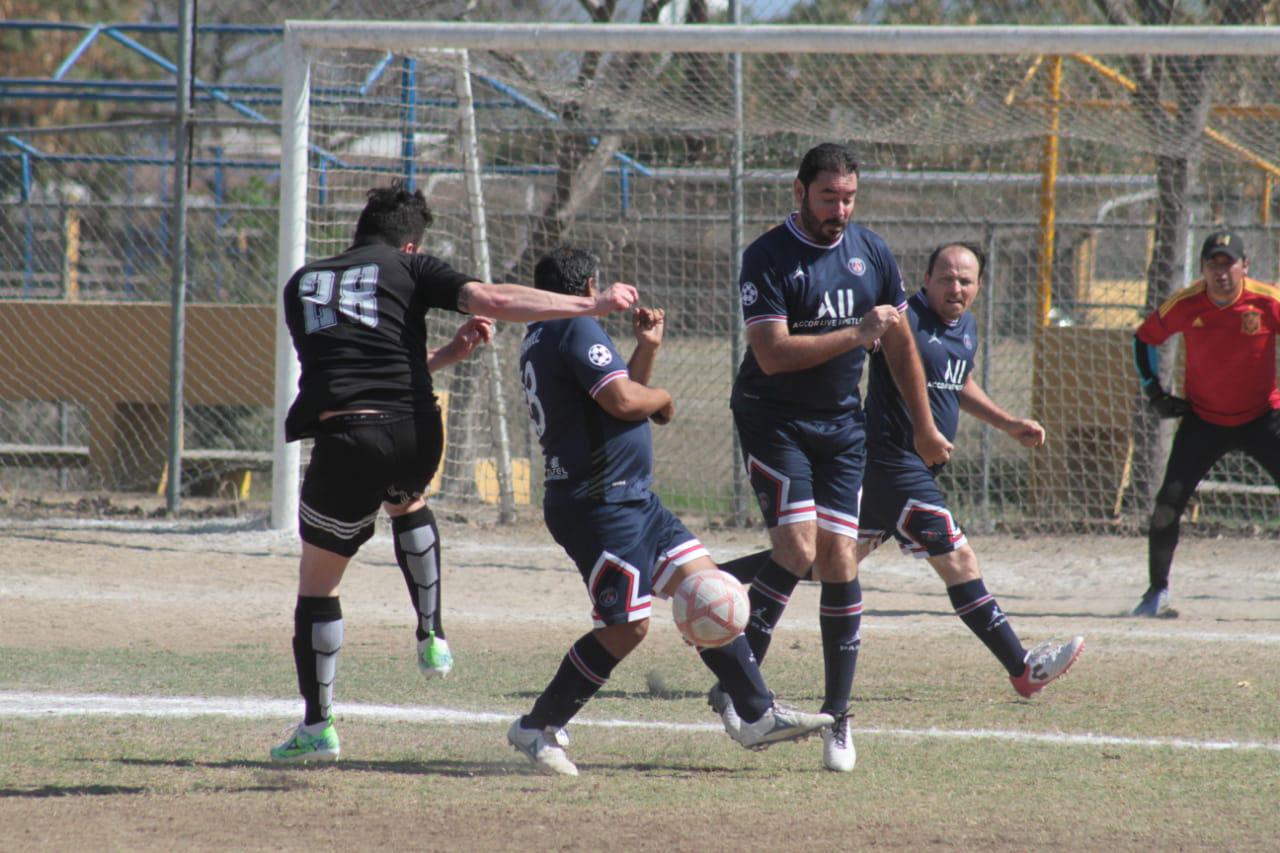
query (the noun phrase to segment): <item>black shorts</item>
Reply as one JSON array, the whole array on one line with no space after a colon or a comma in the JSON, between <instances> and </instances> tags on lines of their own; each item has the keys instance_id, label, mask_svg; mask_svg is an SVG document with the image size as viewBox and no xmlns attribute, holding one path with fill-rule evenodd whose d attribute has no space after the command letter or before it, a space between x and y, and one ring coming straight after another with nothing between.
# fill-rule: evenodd
<instances>
[{"instance_id":1,"label":"black shorts","mask_svg":"<svg viewBox=\"0 0 1280 853\"><path fill-rule=\"evenodd\" d=\"M402 503L422 496L435 473L443 450L443 427L438 407L412 414L354 414L334 416L321 422L302 484L299 511L299 530L302 541L349 558L371 537L381 502Z\"/></svg>"}]
</instances>

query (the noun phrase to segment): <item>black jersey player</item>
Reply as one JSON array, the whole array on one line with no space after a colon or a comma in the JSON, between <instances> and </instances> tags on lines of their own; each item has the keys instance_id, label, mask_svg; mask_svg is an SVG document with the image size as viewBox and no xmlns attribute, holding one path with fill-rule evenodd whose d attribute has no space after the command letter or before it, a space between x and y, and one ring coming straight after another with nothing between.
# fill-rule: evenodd
<instances>
[{"instance_id":1,"label":"black jersey player","mask_svg":"<svg viewBox=\"0 0 1280 853\"><path fill-rule=\"evenodd\" d=\"M636 300L635 288L621 282L593 297L556 294L521 286L484 283L455 270L440 259L417 251L432 216L423 194L398 182L370 190L350 247L339 255L310 263L295 272L283 290L285 316L301 369L298 393L285 422L287 440L315 439L301 491L299 529L302 542L293 641L299 688L305 704L304 719L285 742L270 751L276 761L336 760L340 747L330 711L344 624L337 589L350 559L372 535L380 504L391 517L394 550L418 614L418 659L424 671L441 669L434 638L439 572L439 533L423 495L439 463L443 442L442 420L432 389L431 370L464 356L491 335L491 318L514 321L598 315L630 307ZM425 314L434 308L474 315L449 345L427 356Z\"/></svg>"},{"instance_id":2,"label":"black jersey player","mask_svg":"<svg viewBox=\"0 0 1280 853\"><path fill-rule=\"evenodd\" d=\"M638 307L634 313L635 350L626 362L601 324L588 317L530 323L521 350L520 366L529 412L545 456L544 518L550 533L577 565L591 599L593 628L574 643L529 713L512 722L507 740L542 772L578 775L558 735L564 726L608 680L616 665L640 644L648 629L652 597L667 598L687 575L716 568L703 545L651 491L653 460L649 420L664 425L674 417L674 404L668 391L648 385L665 324L663 311ZM775 703L743 636L724 647L698 651L737 705L743 722L731 735L743 745L754 749L804 736L832 724L832 716L808 714ZM540 258L535 271L535 285L552 292L591 295L596 287L596 260L591 253L565 245Z\"/></svg>"}]
</instances>

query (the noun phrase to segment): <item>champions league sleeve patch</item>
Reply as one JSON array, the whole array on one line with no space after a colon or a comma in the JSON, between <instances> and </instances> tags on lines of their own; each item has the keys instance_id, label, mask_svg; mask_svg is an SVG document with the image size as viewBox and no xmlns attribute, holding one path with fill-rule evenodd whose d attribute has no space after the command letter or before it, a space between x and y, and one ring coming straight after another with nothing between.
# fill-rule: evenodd
<instances>
[{"instance_id":1,"label":"champions league sleeve patch","mask_svg":"<svg viewBox=\"0 0 1280 853\"><path fill-rule=\"evenodd\" d=\"M752 282L748 281L741 284L741 298L743 306L750 306L754 304L758 297L758 290Z\"/></svg>"},{"instance_id":2,"label":"champions league sleeve patch","mask_svg":"<svg viewBox=\"0 0 1280 853\"><path fill-rule=\"evenodd\" d=\"M597 343L590 346L587 352L587 357L590 363L598 367L603 367L609 365L613 360L613 355L609 348L603 344Z\"/></svg>"}]
</instances>

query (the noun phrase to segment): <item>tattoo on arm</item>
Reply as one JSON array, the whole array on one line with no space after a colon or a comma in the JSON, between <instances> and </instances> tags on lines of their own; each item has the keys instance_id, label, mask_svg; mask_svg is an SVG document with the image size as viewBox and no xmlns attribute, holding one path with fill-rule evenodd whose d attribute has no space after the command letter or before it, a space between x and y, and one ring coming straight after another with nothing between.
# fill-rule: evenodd
<instances>
[{"instance_id":1,"label":"tattoo on arm","mask_svg":"<svg viewBox=\"0 0 1280 853\"><path fill-rule=\"evenodd\" d=\"M468 314L472 313L471 309L472 283L467 283L461 289L458 294L457 303L457 311Z\"/></svg>"}]
</instances>

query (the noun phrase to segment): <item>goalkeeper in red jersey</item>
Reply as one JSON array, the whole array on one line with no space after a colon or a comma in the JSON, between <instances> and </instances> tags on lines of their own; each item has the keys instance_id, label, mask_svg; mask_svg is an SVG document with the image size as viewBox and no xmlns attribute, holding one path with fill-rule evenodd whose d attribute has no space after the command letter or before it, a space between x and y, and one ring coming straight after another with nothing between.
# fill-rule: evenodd
<instances>
[{"instance_id":1,"label":"goalkeeper in red jersey","mask_svg":"<svg viewBox=\"0 0 1280 853\"><path fill-rule=\"evenodd\" d=\"M1250 279L1243 240L1229 231L1216 231L1207 237L1200 252L1201 279L1171 296L1139 326L1134 339L1135 360L1143 388L1153 409L1162 417L1181 418L1149 524L1149 587L1132 612L1133 617L1177 616L1169 605L1169 574L1179 535L1180 519L1192 494L1215 462L1228 452L1237 449L1256 459L1280 485L1280 395L1276 383L1276 337L1280 330L1280 288ZM1184 397L1170 395L1160 383L1156 346L1181 332L1185 351Z\"/></svg>"}]
</instances>

